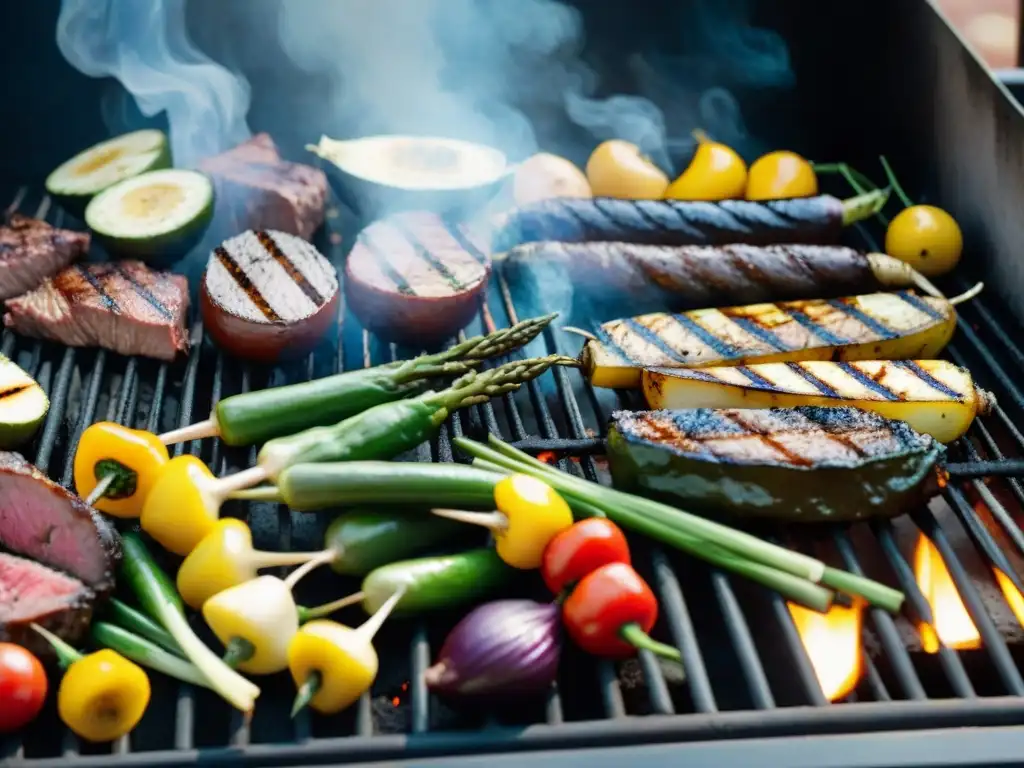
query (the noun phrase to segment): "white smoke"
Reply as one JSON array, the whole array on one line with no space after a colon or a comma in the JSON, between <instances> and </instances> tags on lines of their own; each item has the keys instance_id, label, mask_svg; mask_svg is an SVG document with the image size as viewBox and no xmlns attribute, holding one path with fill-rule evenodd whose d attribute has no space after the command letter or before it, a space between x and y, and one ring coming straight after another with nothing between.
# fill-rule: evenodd
<instances>
[{"instance_id":1,"label":"white smoke","mask_svg":"<svg viewBox=\"0 0 1024 768\"><path fill-rule=\"evenodd\" d=\"M216 153L242 141L250 135L246 120L250 99L248 82L200 53L189 39L185 25L185 0L63 0L57 28L57 43L64 57L81 72L91 77L115 77L133 97L141 113L151 118L165 111L169 125L172 153L178 166L193 166L202 157ZM123 115L107 114L108 118L123 119Z\"/></svg>"}]
</instances>

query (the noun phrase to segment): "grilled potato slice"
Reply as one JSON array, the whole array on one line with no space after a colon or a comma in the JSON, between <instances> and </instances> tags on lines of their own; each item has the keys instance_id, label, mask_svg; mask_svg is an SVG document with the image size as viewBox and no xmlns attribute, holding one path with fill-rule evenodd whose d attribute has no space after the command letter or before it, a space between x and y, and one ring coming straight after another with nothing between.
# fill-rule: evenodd
<instances>
[{"instance_id":1,"label":"grilled potato slice","mask_svg":"<svg viewBox=\"0 0 1024 768\"><path fill-rule=\"evenodd\" d=\"M938 488L936 465L945 451L932 437L916 433L909 425L854 408L801 407L790 409L697 409L613 414L608 440L608 457L614 485L620 489L663 500L695 511L794 522L845 521L896 516L925 503Z\"/></svg>"},{"instance_id":2,"label":"grilled potato slice","mask_svg":"<svg viewBox=\"0 0 1024 768\"><path fill-rule=\"evenodd\" d=\"M613 388L639 387L642 368L684 368L782 361L934 358L951 339L956 325L956 311L945 299L919 296L911 291L877 293L837 299L767 303L720 309L702 309L679 314L657 313L605 323L585 345L579 359L594 386Z\"/></svg>"},{"instance_id":3,"label":"grilled potato slice","mask_svg":"<svg viewBox=\"0 0 1024 768\"><path fill-rule=\"evenodd\" d=\"M915 429L947 444L965 433L976 415L988 414L995 402L992 393L976 388L968 371L944 360L862 360L850 362L809 361L695 369L655 369L643 372L643 390L648 405L653 408L763 408L806 406L853 406L906 422Z\"/></svg>"}]
</instances>

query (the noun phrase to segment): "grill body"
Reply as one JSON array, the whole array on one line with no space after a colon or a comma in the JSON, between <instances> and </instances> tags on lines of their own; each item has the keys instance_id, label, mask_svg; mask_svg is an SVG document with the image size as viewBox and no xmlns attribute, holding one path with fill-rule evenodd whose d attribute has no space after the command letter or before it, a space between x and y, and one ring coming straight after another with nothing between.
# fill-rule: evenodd
<instances>
[{"instance_id":1,"label":"grill body","mask_svg":"<svg viewBox=\"0 0 1024 768\"><path fill-rule=\"evenodd\" d=\"M663 614L655 634L681 648L687 681L672 680L649 654L617 667L568 651L557 691L535 704L466 713L427 694L422 676L457 614L388 624L380 637L381 673L371 693L338 718L288 717L291 683L281 677L266 681L254 721L248 724L213 697L154 675L153 705L136 733L109 748L79 743L49 712L21 739L3 741L4 755L31 765L304 765L422 759L425 766L542 759L569 764L620 765L644 755L655 765L685 760L698 764L857 765L915 765L950 759L954 742L965 763L1001 765L1019 757L1019 736L1010 728L1024 717L1024 682L1016 656L966 558L992 562L1024 556L1020 519L1024 490L1016 481L1001 481L989 493L981 483L953 484L944 491L945 514L925 509L903 521L823 530L793 540L787 531L767 531L849 570L865 570L905 589L911 609L921 606L899 524L926 534L941 552L983 641L983 650L922 655L906 643L902 623L877 610L865 621L873 643L857 691L841 703L826 703L783 601L736 579L637 541L638 565L659 596ZM1024 352L1018 343L1023 279L1015 248L1022 240L1024 116L926 0L873 0L843 5L767 0L756 5L755 22L775 28L789 45L794 86L769 92L744 87L742 71L720 77L743 105L751 153L762 147L789 147L817 159L875 168L878 152L891 157L910 195L948 207L962 224L970 247L959 272L944 285L951 293L983 278L989 289L964 309L949 355L998 396L1001 406L953 450L965 459L1024 457L1024 439L1014 426L1024 415ZM238 364L204 341L201 323L192 321L194 348L187 361L168 366L91 350L72 350L4 334L0 349L36 376L51 397L51 414L27 457L67 485L76 437L87 424L104 418L161 432L203 418L223 396L415 355L369 336L349 313L341 315L337 331L303 362L274 370ZM37 59L5 61L21 105L1 127L4 206L73 226L41 192L41 178L54 164L103 135L96 105L111 83L86 80L62 64L55 48L40 47ZM575 371L557 370L513 396L455 414L438 439L413 452L416 460L453 461L452 436L494 433L511 440L582 438L602 432L611 399L586 387ZM637 90L628 57L682 54L690 5L649 0L623 24L621 4L601 1L580 3L589 35L585 57L609 93ZM318 547L325 519L266 504L228 507L228 514L247 516L261 549ZM283 124L289 111L256 95L251 124L281 137L284 150L299 159L300 141L333 131L331 125L303 125L301 136ZM557 145L582 164L592 140L568 127L562 116L539 109L534 116L543 146ZM522 319L499 275L469 335ZM174 448L201 456L221 475L252 463L256 450L230 450L208 440ZM359 223L343 215L330 219L317 244L339 267ZM25 4L1 12L42 37L53 34L56 10ZM191 30L205 47L217 49L207 3L189 7ZM355 583L316 574L303 598L333 597L358 588ZM592 479L602 477L600 463L587 456L561 465ZM271 0L223 0L220 13L240 13L243 3L272 13ZM877 250L880 232L868 226L851 234L851 244ZM551 351L571 351L565 337L548 333L540 344ZM962 727L984 728L967 745ZM67 109L82 110L82 120L69 120ZM984 501L984 519L973 504Z\"/></svg>"}]
</instances>

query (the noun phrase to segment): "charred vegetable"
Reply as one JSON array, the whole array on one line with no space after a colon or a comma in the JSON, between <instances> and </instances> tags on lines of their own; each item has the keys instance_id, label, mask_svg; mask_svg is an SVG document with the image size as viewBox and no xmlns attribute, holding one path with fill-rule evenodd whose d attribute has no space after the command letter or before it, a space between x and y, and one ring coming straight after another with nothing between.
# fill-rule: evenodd
<instances>
[{"instance_id":1,"label":"charred vegetable","mask_svg":"<svg viewBox=\"0 0 1024 768\"><path fill-rule=\"evenodd\" d=\"M918 433L905 423L853 408L798 407L790 409L749 410L704 408L613 414L608 440L608 454L614 487L701 511L747 518L767 518L796 522L846 521L897 516L925 502L937 489L936 466L945 451L933 438Z\"/></svg>"},{"instance_id":2,"label":"charred vegetable","mask_svg":"<svg viewBox=\"0 0 1024 768\"><path fill-rule=\"evenodd\" d=\"M953 303L939 298L919 296L911 292L869 294L841 299L800 301L692 311L680 315L654 314L605 323L598 329L597 338L587 341L581 354L581 363L595 387L626 388L640 385L640 368L689 368L774 361L896 359L933 357L946 346L955 329L956 315Z\"/></svg>"},{"instance_id":3,"label":"charred vegetable","mask_svg":"<svg viewBox=\"0 0 1024 768\"><path fill-rule=\"evenodd\" d=\"M726 200L716 203L670 200L622 200L610 198L545 200L513 210L498 225L492 239L492 252L499 253L524 243L543 241L579 242L596 241L617 241L669 245L712 245L739 242L753 244L791 243L835 243L839 238L843 227L868 218L881 209L888 197L888 192L874 191L845 200L827 196L764 202ZM602 194L591 176L595 194Z\"/></svg>"},{"instance_id":4,"label":"charred vegetable","mask_svg":"<svg viewBox=\"0 0 1024 768\"><path fill-rule=\"evenodd\" d=\"M889 361L864 360L855 362L810 361L798 363L768 363L759 365L678 370L658 369L643 372L643 389L649 406L653 408L766 408L802 406L853 406L906 422L917 431L930 435L940 442L948 443L965 433L976 415L985 415L995 403L992 394L976 388L968 371L943 360L911 360Z\"/></svg>"},{"instance_id":5,"label":"charred vegetable","mask_svg":"<svg viewBox=\"0 0 1024 768\"><path fill-rule=\"evenodd\" d=\"M41 386L16 364L0 353L0 449L8 449L15 448L28 441L36 432L49 410L49 401Z\"/></svg>"}]
</instances>

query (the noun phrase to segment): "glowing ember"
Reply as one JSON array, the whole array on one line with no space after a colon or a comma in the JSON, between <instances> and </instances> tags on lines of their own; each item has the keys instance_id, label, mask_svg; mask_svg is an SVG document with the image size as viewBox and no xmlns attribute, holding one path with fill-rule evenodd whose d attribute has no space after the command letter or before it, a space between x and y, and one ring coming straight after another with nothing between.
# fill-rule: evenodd
<instances>
[{"instance_id":1,"label":"glowing ember","mask_svg":"<svg viewBox=\"0 0 1024 768\"><path fill-rule=\"evenodd\" d=\"M1024 627L1024 597L1003 572L997 569L993 569L996 580L1005 597L1010 608L1020 624Z\"/></svg>"},{"instance_id":2,"label":"glowing ember","mask_svg":"<svg viewBox=\"0 0 1024 768\"><path fill-rule=\"evenodd\" d=\"M551 451L546 451L538 453L537 458L540 461L549 464L554 464L556 460L556 454Z\"/></svg>"},{"instance_id":3,"label":"glowing ember","mask_svg":"<svg viewBox=\"0 0 1024 768\"><path fill-rule=\"evenodd\" d=\"M915 579L932 612L934 625L921 624L919 628L923 650L928 653L937 653L941 644L954 649L973 649L981 646L980 635L965 607L951 576L940 554L934 545L925 535L920 534L914 553L914 567Z\"/></svg>"},{"instance_id":4,"label":"glowing ember","mask_svg":"<svg viewBox=\"0 0 1024 768\"><path fill-rule=\"evenodd\" d=\"M858 603L851 607L834 605L825 615L798 605L790 603L788 607L823 693L828 700L835 701L848 695L856 686L862 672L862 646L861 637L863 605Z\"/></svg>"}]
</instances>

